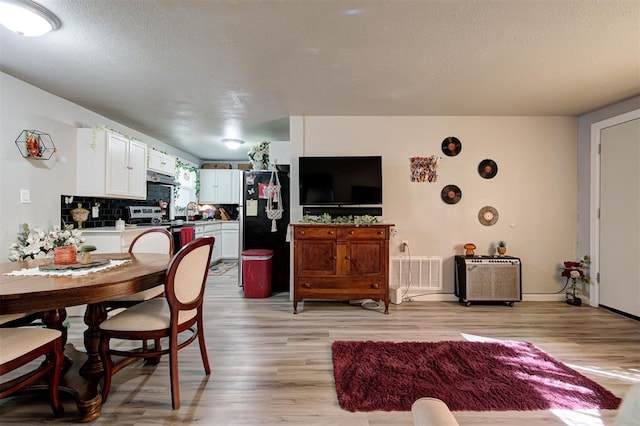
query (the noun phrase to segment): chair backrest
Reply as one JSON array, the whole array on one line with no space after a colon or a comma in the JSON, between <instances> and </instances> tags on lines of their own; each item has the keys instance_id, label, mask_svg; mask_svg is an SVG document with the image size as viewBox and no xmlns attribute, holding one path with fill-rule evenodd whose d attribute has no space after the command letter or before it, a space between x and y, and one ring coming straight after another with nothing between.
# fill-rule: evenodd
<instances>
[{"instance_id":1,"label":"chair backrest","mask_svg":"<svg viewBox=\"0 0 640 426\"><path fill-rule=\"evenodd\" d=\"M164 228L154 228L153 229L149 229L136 236L129 247L129 253L151 253L168 254L173 257L175 244L172 234Z\"/></svg>"},{"instance_id":2,"label":"chair backrest","mask_svg":"<svg viewBox=\"0 0 640 426\"><path fill-rule=\"evenodd\" d=\"M194 309L202 304L203 297L210 264L210 260L215 238L210 236L205 236L195 240L182 247L178 253L174 256L169 265L167 272L167 279L165 282L165 292L167 299L172 311Z\"/></svg>"}]
</instances>

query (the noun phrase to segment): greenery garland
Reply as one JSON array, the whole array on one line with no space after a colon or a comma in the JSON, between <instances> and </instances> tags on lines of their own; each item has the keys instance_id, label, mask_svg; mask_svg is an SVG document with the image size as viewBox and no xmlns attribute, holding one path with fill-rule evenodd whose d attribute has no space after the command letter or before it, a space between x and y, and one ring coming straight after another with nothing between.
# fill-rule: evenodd
<instances>
[{"instance_id":1,"label":"greenery garland","mask_svg":"<svg viewBox=\"0 0 640 426\"><path fill-rule=\"evenodd\" d=\"M191 166L190 164L183 162L180 158L176 157L176 178L178 178L183 171L187 171L195 174L196 178L195 183L195 194L199 199L200 183L200 175L199 168L195 166ZM176 199L178 198L180 189L178 185L174 187L174 195Z\"/></svg>"},{"instance_id":2,"label":"greenery garland","mask_svg":"<svg viewBox=\"0 0 640 426\"><path fill-rule=\"evenodd\" d=\"M304 223L333 224L353 224L357 226L368 226L373 224L378 223L377 217L369 215L344 216L340 216L333 218L329 213L325 213L320 216L313 216L307 215L303 216L302 221Z\"/></svg>"}]
</instances>

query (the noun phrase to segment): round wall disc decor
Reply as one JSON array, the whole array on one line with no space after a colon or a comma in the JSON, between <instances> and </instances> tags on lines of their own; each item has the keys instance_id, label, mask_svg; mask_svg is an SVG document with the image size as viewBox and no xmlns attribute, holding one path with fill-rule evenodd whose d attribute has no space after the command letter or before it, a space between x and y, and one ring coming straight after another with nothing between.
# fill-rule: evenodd
<instances>
[{"instance_id":1,"label":"round wall disc decor","mask_svg":"<svg viewBox=\"0 0 640 426\"><path fill-rule=\"evenodd\" d=\"M498 220L499 216L497 210L493 207L489 206L485 206L480 209L478 215L478 219L481 224L487 226L491 226L495 224Z\"/></svg>"},{"instance_id":2,"label":"round wall disc decor","mask_svg":"<svg viewBox=\"0 0 640 426\"><path fill-rule=\"evenodd\" d=\"M441 146L443 153L448 156L455 156L459 154L461 150L461 143L459 139L455 137L451 136L444 139Z\"/></svg>"},{"instance_id":3,"label":"round wall disc decor","mask_svg":"<svg viewBox=\"0 0 640 426\"><path fill-rule=\"evenodd\" d=\"M448 204L455 204L459 202L461 198L461 191L459 187L455 185L446 185L441 192L441 197L444 202Z\"/></svg>"},{"instance_id":4,"label":"round wall disc decor","mask_svg":"<svg viewBox=\"0 0 640 426\"><path fill-rule=\"evenodd\" d=\"M498 167L495 161L489 159L485 159L480 162L478 166L478 172L480 176L486 179L490 179L496 176L498 171Z\"/></svg>"}]
</instances>

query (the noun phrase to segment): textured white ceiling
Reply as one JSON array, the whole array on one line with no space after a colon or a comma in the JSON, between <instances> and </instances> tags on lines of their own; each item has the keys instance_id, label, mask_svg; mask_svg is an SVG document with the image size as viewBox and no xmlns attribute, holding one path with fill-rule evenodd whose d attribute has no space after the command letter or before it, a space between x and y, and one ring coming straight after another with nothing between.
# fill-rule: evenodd
<instances>
[{"instance_id":1,"label":"textured white ceiling","mask_svg":"<svg viewBox=\"0 0 640 426\"><path fill-rule=\"evenodd\" d=\"M204 159L245 159L250 144L263 140L288 140L288 116L292 115L493 115L576 116L640 93L640 0L627 1L565 0L438 0L234 0L37 0L61 18L62 28L41 38L24 38L0 28L0 70ZM247 141L245 150L229 151L219 142L224 137L239 137Z\"/></svg>"}]
</instances>

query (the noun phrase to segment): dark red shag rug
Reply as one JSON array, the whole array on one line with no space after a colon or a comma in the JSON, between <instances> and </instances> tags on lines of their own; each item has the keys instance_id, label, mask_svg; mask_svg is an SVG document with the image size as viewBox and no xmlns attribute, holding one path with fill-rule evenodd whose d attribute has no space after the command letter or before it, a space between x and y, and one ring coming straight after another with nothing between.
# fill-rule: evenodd
<instances>
[{"instance_id":1,"label":"dark red shag rug","mask_svg":"<svg viewBox=\"0 0 640 426\"><path fill-rule=\"evenodd\" d=\"M338 402L343 409L351 411L409 411L414 401L425 396L435 397L444 401L452 411L492 411L566 409L616 409L622 400L593 381L561 363L528 342L470 342L466 341L412 342L336 341L332 344L332 355Z\"/></svg>"}]
</instances>

